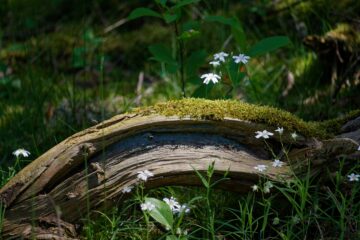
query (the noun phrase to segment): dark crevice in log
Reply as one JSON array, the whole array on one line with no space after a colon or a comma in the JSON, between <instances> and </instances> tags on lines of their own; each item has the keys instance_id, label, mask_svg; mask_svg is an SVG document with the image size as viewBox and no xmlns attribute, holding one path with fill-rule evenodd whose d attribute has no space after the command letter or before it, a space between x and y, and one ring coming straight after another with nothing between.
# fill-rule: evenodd
<instances>
[{"instance_id":1,"label":"dark crevice in log","mask_svg":"<svg viewBox=\"0 0 360 240\"><path fill-rule=\"evenodd\" d=\"M255 155L255 152L250 150L249 145L239 145L239 139L245 142L245 136L240 138L234 134L226 136L220 136L215 134L197 133L192 133L195 131L200 129L204 133L203 128L209 129L212 127L208 125L202 125L197 128L191 127L192 132L187 130L179 132L182 128L168 128L160 130L155 128L150 131L143 131L125 138L107 147L102 150L98 150L92 157L81 156L77 156L84 159L81 162L65 175L56 177L60 181L49 182L46 188L40 193L43 194L49 193L53 188L53 187L58 185L65 179L83 170L85 166L84 161L87 159L89 167L92 162L102 162L102 158L111 159L112 155L120 156L123 152L127 154L122 157L125 158L129 158L134 155L138 155L156 147L168 145L175 149L184 146L188 146L190 145L195 148L201 148L205 146L220 146L225 149L238 150L247 152L251 155ZM259 141L259 146L255 145L257 157L267 159L272 158L264 148L264 143ZM279 147L279 144L275 141L271 141L271 145ZM110 162L108 166L112 166Z\"/></svg>"}]
</instances>

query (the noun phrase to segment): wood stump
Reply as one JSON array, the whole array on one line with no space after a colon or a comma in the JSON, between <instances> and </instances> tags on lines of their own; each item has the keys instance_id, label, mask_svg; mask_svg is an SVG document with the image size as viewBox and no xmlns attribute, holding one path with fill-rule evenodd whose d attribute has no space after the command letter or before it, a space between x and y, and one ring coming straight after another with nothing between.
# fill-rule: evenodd
<instances>
[{"instance_id":1,"label":"wood stump","mask_svg":"<svg viewBox=\"0 0 360 240\"><path fill-rule=\"evenodd\" d=\"M138 171L147 169L155 174L146 183L146 188L173 185L202 185L193 170L206 171L209 165L214 161L216 174L221 175L228 171L230 180L223 183L222 188L244 193L263 176L274 181L284 181L296 175L301 175L310 163L314 174L320 172L324 165L342 155L357 154L358 143L348 138L336 138L324 140L303 136L300 131L295 142L286 128L281 136L274 130L279 126L225 116L221 119L196 118L187 116L170 116L154 112L143 114L139 112L119 115L74 135L52 148L23 169L0 190L0 198L6 209L2 235L4 239L30 238L43 239L77 239L78 235L76 226L86 214L88 201L90 209L96 209L106 201L117 200L123 195L122 188L139 183L137 176ZM271 167L271 163L274 159L262 138L255 138L255 132L265 130L275 133L266 142L286 165L280 168ZM259 172L254 167L260 164L268 165L266 172ZM282 144L289 148L289 162L281 149Z\"/></svg>"}]
</instances>

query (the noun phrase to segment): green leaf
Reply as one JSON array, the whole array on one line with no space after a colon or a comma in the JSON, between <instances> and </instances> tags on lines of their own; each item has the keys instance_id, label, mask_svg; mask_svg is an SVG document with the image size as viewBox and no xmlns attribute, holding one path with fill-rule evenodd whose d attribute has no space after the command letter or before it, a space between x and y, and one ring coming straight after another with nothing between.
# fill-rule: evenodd
<instances>
[{"instance_id":1,"label":"green leaf","mask_svg":"<svg viewBox=\"0 0 360 240\"><path fill-rule=\"evenodd\" d=\"M165 68L166 72L170 73L171 74L176 74L178 70L178 65L169 64L165 64Z\"/></svg>"},{"instance_id":2,"label":"green leaf","mask_svg":"<svg viewBox=\"0 0 360 240\"><path fill-rule=\"evenodd\" d=\"M205 61L207 56L207 54L205 50L197 50L199 51L192 52L192 53L185 61L185 70L187 75L193 75L197 74L197 69L201 67Z\"/></svg>"},{"instance_id":3,"label":"green leaf","mask_svg":"<svg viewBox=\"0 0 360 240\"><path fill-rule=\"evenodd\" d=\"M233 24L231 28L232 32L232 36L233 35L236 42L240 47L241 50L246 50L247 46L246 41L246 35L244 30L239 20L235 18L236 24Z\"/></svg>"},{"instance_id":4,"label":"green leaf","mask_svg":"<svg viewBox=\"0 0 360 240\"><path fill-rule=\"evenodd\" d=\"M236 19L234 18L230 18L222 16L209 15L205 17L204 20L210 22L215 22L220 23L226 25L228 25L232 27L238 27L238 23Z\"/></svg>"},{"instance_id":5,"label":"green leaf","mask_svg":"<svg viewBox=\"0 0 360 240\"><path fill-rule=\"evenodd\" d=\"M200 32L195 30L190 29L190 30L182 32L182 33L178 38L178 39L187 40L188 40L195 37L200 35Z\"/></svg>"},{"instance_id":6,"label":"green leaf","mask_svg":"<svg viewBox=\"0 0 360 240\"><path fill-rule=\"evenodd\" d=\"M162 15L155 11L148 8L136 8L129 14L128 19L129 20L133 20L142 17L147 17L145 16L151 17L155 17L162 18Z\"/></svg>"},{"instance_id":7,"label":"green leaf","mask_svg":"<svg viewBox=\"0 0 360 240\"><path fill-rule=\"evenodd\" d=\"M201 0L183 0L181 1L171 8L174 9L178 9L184 6L195 3L197 3Z\"/></svg>"},{"instance_id":8,"label":"green leaf","mask_svg":"<svg viewBox=\"0 0 360 240\"><path fill-rule=\"evenodd\" d=\"M179 15L177 14L173 14L165 13L164 15L164 19L167 24L171 23L177 20L178 18L179 20Z\"/></svg>"},{"instance_id":9,"label":"green leaf","mask_svg":"<svg viewBox=\"0 0 360 240\"><path fill-rule=\"evenodd\" d=\"M83 47L76 47L73 49L72 56L72 66L75 68L80 68L85 67L86 63L86 49Z\"/></svg>"},{"instance_id":10,"label":"green leaf","mask_svg":"<svg viewBox=\"0 0 360 240\"><path fill-rule=\"evenodd\" d=\"M205 187L208 188L209 188L209 184L207 180L206 180L202 174L193 167L194 170L202 182ZM206 84L205 87L207 86Z\"/></svg>"},{"instance_id":11,"label":"green leaf","mask_svg":"<svg viewBox=\"0 0 360 240\"><path fill-rule=\"evenodd\" d=\"M167 0L157 0L155 1L161 5L161 6L166 7L166 4Z\"/></svg>"},{"instance_id":12,"label":"green leaf","mask_svg":"<svg viewBox=\"0 0 360 240\"><path fill-rule=\"evenodd\" d=\"M154 59L160 62L162 62L173 65L177 65L177 64L176 60L172 57L171 52L171 51L162 44L155 44L150 46L149 45L149 50L152 54Z\"/></svg>"},{"instance_id":13,"label":"green leaf","mask_svg":"<svg viewBox=\"0 0 360 240\"><path fill-rule=\"evenodd\" d=\"M186 31L192 30L196 30L199 31L200 29L200 22L198 21L192 20L190 20L188 21L184 23L183 23L181 27L183 32Z\"/></svg>"},{"instance_id":14,"label":"green leaf","mask_svg":"<svg viewBox=\"0 0 360 240\"><path fill-rule=\"evenodd\" d=\"M232 31L232 33L236 41L239 45L241 49L246 49L246 36L242 26L240 22L237 18L233 17L216 16L212 15L209 15L205 17L204 20L210 22L215 22L230 26Z\"/></svg>"},{"instance_id":15,"label":"green leaf","mask_svg":"<svg viewBox=\"0 0 360 240\"><path fill-rule=\"evenodd\" d=\"M145 198L145 202L149 202L155 205L155 209L149 212L150 215L154 220L163 225L167 228L172 229L173 227L174 220L173 219L173 214L169 206L169 205L164 202L154 198Z\"/></svg>"},{"instance_id":16,"label":"green leaf","mask_svg":"<svg viewBox=\"0 0 360 240\"><path fill-rule=\"evenodd\" d=\"M252 57L262 55L268 52L275 50L279 48L287 45L291 43L290 39L288 37L284 36L275 36L271 37L263 39L258 42L253 46L251 48L248 53L248 55Z\"/></svg>"},{"instance_id":17,"label":"green leaf","mask_svg":"<svg viewBox=\"0 0 360 240\"><path fill-rule=\"evenodd\" d=\"M240 72L239 69L240 66L234 62L232 61L230 64L229 70L230 76L232 83L233 87L238 87L240 85L240 81L244 78L246 74L244 72Z\"/></svg>"}]
</instances>

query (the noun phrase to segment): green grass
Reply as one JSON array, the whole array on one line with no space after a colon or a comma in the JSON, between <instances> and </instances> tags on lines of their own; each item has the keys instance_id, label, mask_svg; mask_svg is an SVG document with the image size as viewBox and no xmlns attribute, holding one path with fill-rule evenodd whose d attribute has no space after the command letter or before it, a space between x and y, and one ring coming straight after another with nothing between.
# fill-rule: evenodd
<instances>
[{"instance_id":1,"label":"green grass","mask_svg":"<svg viewBox=\"0 0 360 240\"><path fill-rule=\"evenodd\" d=\"M169 187L150 190L146 195L160 199L173 196L183 203L195 198L191 205L191 212L183 217L181 230L187 229L187 239L194 239L323 239L329 238L344 239L358 239L360 232L358 226L360 219L360 204L356 200L360 194L360 186L356 182L352 183L348 182L340 161L335 180L319 183L317 178L308 176L302 179L295 179L283 185L273 183L274 186L270 189L271 193L265 193L262 187L267 179L262 179L258 184L261 188L257 191L242 195L214 189L214 186L203 189L199 188ZM86 233L87 239L164 239L170 233L152 218L146 223L139 207L140 203L137 199L135 191L131 197L107 212L93 211L91 221L86 224L84 229L93 234ZM208 177L199 175L205 185L211 182L211 169L207 172ZM144 238L144 232L149 231L149 238Z\"/></svg>"}]
</instances>

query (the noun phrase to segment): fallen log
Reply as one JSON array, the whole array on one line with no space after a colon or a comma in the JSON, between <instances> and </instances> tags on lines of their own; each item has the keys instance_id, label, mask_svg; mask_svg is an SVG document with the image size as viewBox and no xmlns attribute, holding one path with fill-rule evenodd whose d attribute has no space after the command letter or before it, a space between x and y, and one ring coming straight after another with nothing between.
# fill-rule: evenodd
<instances>
[{"instance_id":1,"label":"fallen log","mask_svg":"<svg viewBox=\"0 0 360 240\"><path fill-rule=\"evenodd\" d=\"M228 171L229 180L220 187L244 193L263 176L274 181L283 181L302 174L310 163L312 173L320 173L324 165L328 164L339 156L353 154L358 150L358 143L348 138L334 138L327 140L330 136L319 125L304 122L289 113L272 108L257 106L231 101L218 101L186 99L156 105L149 108L138 109L130 113L119 115L74 135L54 147L24 168L0 190L0 200L6 207L2 234L4 239L20 238L53 239L77 239L78 235L76 225L80 223L88 208L92 210L98 208L105 202L118 199L124 194L121 189L138 183L137 175L139 171L150 170L155 175L146 182L146 188L151 188L170 185L202 185L193 170L206 171L209 165L214 162L217 175L221 175ZM264 139L255 137L256 132L266 130L275 134L264 143ZM280 168L272 167L271 163L277 156L287 164ZM254 168L259 165L267 165L267 171L260 172ZM280 134L274 131L279 127L284 127L284 133ZM285 152L282 146L286 146L289 151Z\"/></svg>"}]
</instances>

